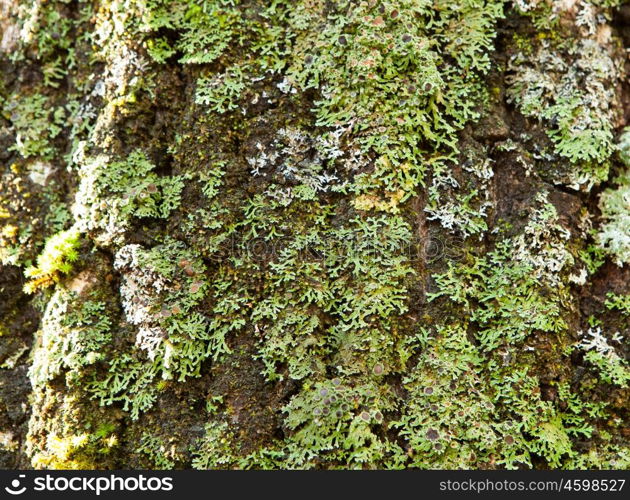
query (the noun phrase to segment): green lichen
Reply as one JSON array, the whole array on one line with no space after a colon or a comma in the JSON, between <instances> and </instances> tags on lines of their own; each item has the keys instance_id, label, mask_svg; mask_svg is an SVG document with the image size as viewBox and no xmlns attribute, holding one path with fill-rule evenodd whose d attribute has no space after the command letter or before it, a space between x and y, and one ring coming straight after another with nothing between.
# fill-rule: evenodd
<instances>
[{"instance_id":1,"label":"green lichen","mask_svg":"<svg viewBox=\"0 0 630 500\"><path fill-rule=\"evenodd\" d=\"M205 435L203 439L199 440L193 448L192 453L193 457L192 462L192 468L200 470L220 469L230 465L236 461L236 457L234 453L234 447L235 443L234 438L226 423L208 423L205 428Z\"/></svg>"},{"instance_id":2,"label":"green lichen","mask_svg":"<svg viewBox=\"0 0 630 500\"><path fill-rule=\"evenodd\" d=\"M177 176L160 176L154 172L155 166L142 151L135 150L123 161L109 162L103 157L95 158L81 170L82 180L74 209L75 217L80 221L79 225L84 230L101 232L98 238L106 242L119 239L121 234L129 227L134 217L141 218L151 217L165 219L179 206L183 180Z\"/></svg>"},{"instance_id":3,"label":"green lichen","mask_svg":"<svg viewBox=\"0 0 630 500\"><path fill-rule=\"evenodd\" d=\"M567 326L562 318L560 306L561 297L555 294L549 296L534 275L535 269L530 263L509 261L514 249L508 242L504 242L493 252L489 253L487 257L476 259L473 265L453 265L447 273L435 277L440 291L430 296L431 301L445 295L452 301L462 305L479 328L476 336L483 350L493 350L500 346L510 345L524 340L532 331L555 332L563 330Z\"/></svg>"},{"instance_id":4,"label":"green lichen","mask_svg":"<svg viewBox=\"0 0 630 500\"><path fill-rule=\"evenodd\" d=\"M605 306L611 310L617 310L626 316L630 316L630 294L621 295L610 292L606 296Z\"/></svg>"},{"instance_id":5,"label":"green lichen","mask_svg":"<svg viewBox=\"0 0 630 500\"><path fill-rule=\"evenodd\" d=\"M296 5L281 1L256 10L257 23L248 22L255 8L236 2L215 2L172 4L168 2L149 2L146 27L153 32L165 27L179 30L183 37L172 46L162 37L148 39L151 54L160 61L177 53L184 64L222 61L226 68L224 72L201 77L197 82L196 101L221 114L247 105L240 99L247 81L265 79L267 74L286 74L278 85L282 92L292 93L321 87L321 97L315 101L315 124L322 129L323 139L329 143L329 154L339 149L339 135L349 135L348 148L356 152L353 158L340 158L333 162L341 169L357 170L370 157L374 172L359 175L351 189L358 194L357 206L392 211L422 183L427 165L436 162L430 157L438 149L442 153L456 150L454 135L468 120L477 116L474 108L482 90L478 76L488 70L490 63L487 53L494 37L493 25L502 15L502 2L483 3L471 0L461 5L446 1L434 6L412 2L353 3L341 1L332 5L319 1ZM253 56L242 62L235 62L240 47L246 47ZM423 140L418 141L417 130L422 130Z\"/></svg>"},{"instance_id":6,"label":"green lichen","mask_svg":"<svg viewBox=\"0 0 630 500\"><path fill-rule=\"evenodd\" d=\"M555 152L575 163L581 161L592 161L601 162L608 158L612 151L612 125L608 108L601 109L597 106L607 106L612 98L606 92L605 82L616 77L613 63L597 45L589 41L583 41L569 54L577 58L573 67L580 75L567 70L566 63L554 57L553 52L544 49L535 56L535 61L543 67L532 69L528 65L532 58L515 59L512 63L516 71L510 91L511 98L516 101L524 114L547 120L553 125L548 134L555 145ZM580 90L578 86L582 77L591 84L586 90Z\"/></svg>"},{"instance_id":7,"label":"green lichen","mask_svg":"<svg viewBox=\"0 0 630 500\"><path fill-rule=\"evenodd\" d=\"M209 292L209 287L204 278L205 264L180 242L168 239L164 244L147 251L138 245L129 245L121 249L116 256L115 268L123 272L125 277L121 287L122 305L127 322L137 329L135 346L124 353L108 359L109 371L105 377L95 378L87 389L104 404L108 405L119 401L124 402L124 409L131 409L132 418L137 419L139 414L152 406L156 399L160 380L176 379L180 381L199 376L202 363L207 359L216 358L229 351L225 342L226 332L216 317L212 320L195 309Z\"/></svg>"},{"instance_id":8,"label":"green lichen","mask_svg":"<svg viewBox=\"0 0 630 500\"><path fill-rule=\"evenodd\" d=\"M319 225L307 223L302 232L293 226L291 241L282 233L277 236L283 244L277 260L271 264L267 297L258 303L252 312L251 320L261 341L260 355L266 366L265 372L271 379L280 376L274 368L275 364L288 363L288 376L299 379L324 371L324 365L319 359L331 350L336 350L345 364L353 365L352 371L367 371L378 361L385 362L390 371L400 365L396 355L398 342L391 337L397 327L388 320L392 313L405 313L407 307L404 301L404 279L412 273L404 254L409 229L401 218L380 217L352 220L349 225L323 234ZM323 224L325 219L318 219L319 224Z\"/></svg>"},{"instance_id":9,"label":"green lichen","mask_svg":"<svg viewBox=\"0 0 630 500\"><path fill-rule=\"evenodd\" d=\"M47 96L39 94L21 96L17 95L10 98L4 107L3 111L10 119L16 135L15 143L10 149L18 152L23 158L38 157L45 159L51 159L57 152L53 141L62 131L65 120L65 111L63 107L54 107Z\"/></svg>"},{"instance_id":10,"label":"green lichen","mask_svg":"<svg viewBox=\"0 0 630 500\"><path fill-rule=\"evenodd\" d=\"M136 452L147 456L151 462L153 467L160 470L169 470L175 468L175 462L172 460L177 457L175 453L167 447L161 439L145 431L140 439L139 447Z\"/></svg>"},{"instance_id":11,"label":"green lichen","mask_svg":"<svg viewBox=\"0 0 630 500\"><path fill-rule=\"evenodd\" d=\"M400 452L396 445L381 437L378 429L383 429L384 412L395 408L395 396L387 386L380 386L373 382L355 386L348 382L337 378L316 384L312 388L307 384L300 395L293 398L284 410L287 414L286 425L295 432L288 438L287 450L289 454L288 465L292 467L303 467L315 460L342 463L349 467L360 467L362 463L373 464L378 463Z\"/></svg>"},{"instance_id":12,"label":"green lichen","mask_svg":"<svg viewBox=\"0 0 630 500\"><path fill-rule=\"evenodd\" d=\"M603 334L601 327L596 328L591 328L583 335L583 339L576 346L585 352L584 359L595 368L602 380L607 383L617 385L621 387L627 387L630 380L630 367L628 363L617 351L615 347L623 344L623 339L620 333L616 332L608 337Z\"/></svg>"},{"instance_id":13,"label":"green lichen","mask_svg":"<svg viewBox=\"0 0 630 500\"><path fill-rule=\"evenodd\" d=\"M112 341L112 325L104 302L96 300L83 300L77 305L78 297L73 293L60 287L50 299L42 320L40 347L34 359L30 374L34 384L43 384L65 372L66 382L70 385L80 382L85 367L96 363L104 359L107 347Z\"/></svg>"},{"instance_id":14,"label":"green lichen","mask_svg":"<svg viewBox=\"0 0 630 500\"><path fill-rule=\"evenodd\" d=\"M532 453L542 456L554 467L561 466L561 460L575 455L569 435L588 434L593 430L587 423L585 409L598 408L581 401L564 386L558 387L563 399L568 405L569 411L559 411L556 406L541 399L537 380L515 365L508 350L498 351L493 356L484 355L467 339L466 325L455 324L437 328L433 335L423 341L424 349L414 369L405 379L405 386L411 396L401 419L393 423L408 444L413 467L428 468L477 467L481 464L496 463L509 469L531 466Z\"/></svg>"}]
</instances>

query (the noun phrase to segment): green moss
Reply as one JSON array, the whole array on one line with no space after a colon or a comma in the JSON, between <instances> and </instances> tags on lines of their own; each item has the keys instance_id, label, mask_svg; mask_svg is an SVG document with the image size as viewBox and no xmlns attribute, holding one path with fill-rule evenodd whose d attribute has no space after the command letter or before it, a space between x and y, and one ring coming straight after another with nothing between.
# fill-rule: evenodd
<instances>
[{"instance_id":1,"label":"green moss","mask_svg":"<svg viewBox=\"0 0 630 500\"><path fill-rule=\"evenodd\" d=\"M29 267L25 272L25 276L31 280L23 287L26 293L34 293L36 290L48 287L59 281L62 275L70 273L73 268L73 264L78 258L78 248L80 245L80 238L81 234L77 229L73 228L66 231L63 231L53 236L48 240L42 253L37 259L36 266Z\"/></svg>"},{"instance_id":2,"label":"green moss","mask_svg":"<svg viewBox=\"0 0 630 500\"><path fill-rule=\"evenodd\" d=\"M115 435L103 436L96 434L85 434L69 435L61 437L55 434L49 434L46 441L46 448L33 456L32 463L36 469L69 470L76 470L95 469L100 467L99 455L108 455L118 443Z\"/></svg>"},{"instance_id":3,"label":"green moss","mask_svg":"<svg viewBox=\"0 0 630 500\"><path fill-rule=\"evenodd\" d=\"M586 246L586 248L582 250L578 253L580 259L586 266L588 273L591 274L595 273L606 261L606 253L604 249L599 246L595 244L591 244Z\"/></svg>"}]
</instances>

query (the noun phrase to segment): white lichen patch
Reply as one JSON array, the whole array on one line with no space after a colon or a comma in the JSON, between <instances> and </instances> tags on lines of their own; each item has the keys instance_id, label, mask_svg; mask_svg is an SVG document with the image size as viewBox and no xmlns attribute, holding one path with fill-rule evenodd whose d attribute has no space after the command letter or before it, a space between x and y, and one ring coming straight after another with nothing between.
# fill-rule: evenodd
<instances>
[{"instance_id":1,"label":"white lichen patch","mask_svg":"<svg viewBox=\"0 0 630 500\"><path fill-rule=\"evenodd\" d=\"M131 244L125 246L118 251L115 258L114 268L118 271L123 273L123 277L120 292L125 317L128 322L139 327L136 337L136 345L147 352L149 359L153 360L157 355L163 340L166 336L166 332L158 326L160 315L155 306L160 302L160 294L166 292L173 291L172 286L166 279L150 269L142 267L140 260L144 250L140 245Z\"/></svg>"},{"instance_id":2,"label":"white lichen patch","mask_svg":"<svg viewBox=\"0 0 630 500\"><path fill-rule=\"evenodd\" d=\"M603 333L601 327L591 328L585 332L580 332L581 340L575 345L579 349L585 351L585 359L593 365L599 372L602 379L606 382L621 386L625 388L630 380L630 369L626 360L618 354L613 344L620 345L625 341L619 332L616 332L609 338Z\"/></svg>"},{"instance_id":3,"label":"white lichen patch","mask_svg":"<svg viewBox=\"0 0 630 500\"><path fill-rule=\"evenodd\" d=\"M440 166L435 169L432 183L429 189L429 200L424 210L427 214L427 220L437 220L444 228L459 232L465 237L475 234L479 234L481 239L484 232L488 229L486 219L489 211L492 207L490 182L494 175L492 160L487 158L480 161L474 162L470 160L465 161L462 167L475 181L476 188L466 193L461 191L460 184L452 175L450 170Z\"/></svg>"},{"instance_id":4,"label":"white lichen patch","mask_svg":"<svg viewBox=\"0 0 630 500\"><path fill-rule=\"evenodd\" d=\"M606 162L613 150L613 127L620 109L616 88L621 77L616 59L609 44L603 44L598 41L598 32L591 19L599 19L592 7L585 8L582 20L585 24L587 33L563 52L544 39L533 53L518 52L509 60L508 100L516 104L524 115L544 121L548 136L554 144L554 151L561 161L568 161L578 167L559 169L553 182L561 183L573 188L587 191L605 179L609 168Z\"/></svg>"},{"instance_id":5,"label":"white lichen patch","mask_svg":"<svg viewBox=\"0 0 630 500\"><path fill-rule=\"evenodd\" d=\"M524 230L514 241L514 259L525 263L531 266L535 277L553 287L560 285L561 281L561 272L574 264L574 258L565 246L571 237L571 232L559 223L556 208L548 202L545 192L537 194L536 202L538 206L534 209Z\"/></svg>"},{"instance_id":6,"label":"white lichen patch","mask_svg":"<svg viewBox=\"0 0 630 500\"><path fill-rule=\"evenodd\" d=\"M334 163L342 153L340 148L335 145L335 139L339 137L335 133L324 136L313 136L304 130L294 127L286 127L277 131L276 136L271 144L263 145L259 141L256 145L257 155L247 159L253 176L266 176L280 181L281 185L272 184L267 191L267 195L286 206L295 198L311 199L319 193L324 193L340 186L339 176L327 166Z\"/></svg>"},{"instance_id":7,"label":"white lichen patch","mask_svg":"<svg viewBox=\"0 0 630 500\"><path fill-rule=\"evenodd\" d=\"M36 161L29 165L29 178L32 182L41 186L45 186L49 178L54 171L54 168L49 162Z\"/></svg>"},{"instance_id":8,"label":"white lichen patch","mask_svg":"<svg viewBox=\"0 0 630 500\"><path fill-rule=\"evenodd\" d=\"M137 244L126 245L119 250L115 257L114 268L123 275L120 289L121 301L127 322L137 327L134 346L160 368L162 377L168 380L178 374L180 380L198 373L200 363L210 355L209 334L208 325L205 317L192 310L206 294L207 285L203 277L204 265L188 251L184 244L175 240L170 240L164 244L149 250Z\"/></svg>"},{"instance_id":9,"label":"white lichen patch","mask_svg":"<svg viewBox=\"0 0 630 500\"><path fill-rule=\"evenodd\" d=\"M617 189L609 189L603 192L600 198L599 206L602 213L603 222L597 234L597 241L601 248L611 255L617 265L622 266L630 262L630 169L616 179Z\"/></svg>"}]
</instances>

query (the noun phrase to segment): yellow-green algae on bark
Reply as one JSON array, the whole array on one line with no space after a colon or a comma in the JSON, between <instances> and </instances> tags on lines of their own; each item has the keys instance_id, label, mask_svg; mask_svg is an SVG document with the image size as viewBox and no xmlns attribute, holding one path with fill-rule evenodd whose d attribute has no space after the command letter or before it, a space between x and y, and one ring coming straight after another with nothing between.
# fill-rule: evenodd
<instances>
[{"instance_id":1,"label":"yellow-green algae on bark","mask_svg":"<svg viewBox=\"0 0 630 500\"><path fill-rule=\"evenodd\" d=\"M31 0L0 5L0 463L3 467L68 468L595 468L628 468L628 335L630 331L630 216L627 102L628 6L616 0L363 0L112 0Z\"/></svg>"}]
</instances>

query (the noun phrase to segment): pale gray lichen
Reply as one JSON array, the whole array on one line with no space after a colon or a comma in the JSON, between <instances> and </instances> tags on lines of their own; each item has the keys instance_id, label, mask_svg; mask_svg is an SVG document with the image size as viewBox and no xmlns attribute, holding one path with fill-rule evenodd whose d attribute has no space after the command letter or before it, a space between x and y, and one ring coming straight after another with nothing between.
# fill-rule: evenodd
<instances>
[{"instance_id":1,"label":"pale gray lichen","mask_svg":"<svg viewBox=\"0 0 630 500\"><path fill-rule=\"evenodd\" d=\"M514 260L531 267L533 276L549 286L558 287L561 283L561 272L572 267L575 260L567 248L567 243L571 237L571 232L559 223L557 211L553 205L547 201L547 195L544 191L536 195L536 204L530 215L529 220L522 233L514 239Z\"/></svg>"},{"instance_id":2,"label":"pale gray lichen","mask_svg":"<svg viewBox=\"0 0 630 500\"><path fill-rule=\"evenodd\" d=\"M621 266L630 263L630 169L616 179L617 189L608 189L601 194L599 205L602 215L603 222L597 234L597 241L602 248L612 255L616 263Z\"/></svg>"},{"instance_id":3,"label":"pale gray lichen","mask_svg":"<svg viewBox=\"0 0 630 500\"><path fill-rule=\"evenodd\" d=\"M585 359L596 367L604 381L624 387L626 387L630 381L630 366L625 358L623 358L611 344L623 345L624 339L620 332L615 332L608 338L602 331L601 327L591 328L585 332L580 332L581 341L575 346L585 352Z\"/></svg>"},{"instance_id":4,"label":"pale gray lichen","mask_svg":"<svg viewBox=\"0 0 630 500\"><path fill-rule=\"evenodd\" d=\"M619 81L621 76L613 55L607 47L600 44L596 38L584 38L577 41L564 54L551 46L551 42L543 40L532 56L521 51L515 54L509 60L508 97L525 115L545 122L548 128L547 134L554 144L555 153L579 167L557 172L555 181L576 189L590 190L592 186L601 182L607 174L606 162L613 149L613 126L618 107L615 83Z\"/></svg>"},{"instance_id":5,"label":"pale gray lichen","mask_svg":"<svg viewBox=\"0 0 630 500\"><path fill-rule=\"evenodd\" d=\"M81 179L73 208L73 213L80 231L95 233L95 240L103 246L121 242L124 234L130 227L133 218L151 217L165 219L179 205L181 192L184 184L182 178L177 176L160 176L154 172L156 167L141 150L135 150L124 160L112 162L106 154L86 159L80 170Z\"/></svg>"}]
</instances>

